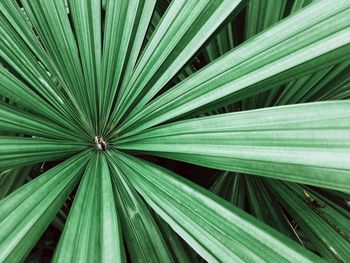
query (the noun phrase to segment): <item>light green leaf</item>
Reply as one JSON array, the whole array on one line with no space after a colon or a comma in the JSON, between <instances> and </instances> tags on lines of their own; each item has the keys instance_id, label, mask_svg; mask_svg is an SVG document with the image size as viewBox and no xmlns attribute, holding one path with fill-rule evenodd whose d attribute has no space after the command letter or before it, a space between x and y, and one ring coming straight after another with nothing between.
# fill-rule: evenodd
<instances>
[{"instance_id":1,"label":"light green leaf","mask_svg":"<svg viewBox=\"0 0 350 263\"><path fill-rule=\"evenodd\" d=\"M84 144L72 141L62 140L54 140L39 138L12 137L0 136L0 170L2 170L36 163L51 160L56 160L68 157L81 151L87 148Z\"/></svg>"},{"instance_id":2,"label":"light green leaf","mask_svg":"<svg viewBox=\"0 0 350 263\"><path fill-rule=\"evenodd\" d=\"M174 262L171 255L161 234L147 207L129 182L126 174L115 165L110 165L112 172L112 179L114 188L115 198L117 209L120 213L124 235L130 256L133 262Z\"/></svg>"},{"instance_id":3,"label":"light green leaf","mask_svg":"<svg viewBox=\"0 0 350 263\"><path fill-rule=\"evenodd\" d=\"M349 0L339 0L335 6L333 0L322 0L308 6L301 11L279 23L268 30L252 38L206 67L155 99L147 106L128 118L113 134L119 136L125 133L133 134L166 121L188 114L194 111L199 112L203 106L207 112L209 106L216 108L227 103L231 103L274 87L285 82L328 67L334 64L348 59L350 55L350 4Z\"/></svg>"},{"instance_id":4,"label":"light green leaf","mask_svg":"<svg viewBox=\"0 0 350 263\"><path fill-rule=\"evenodd\" d=\"M102 62L102 80L99 103L100 109L101 128L105 128L109 115L112 109L112 105L118 90L124 90L125 86L129 81L130 76L133 71L137 61L141 47L156 1L154 0L125 0L121 1L108 1L107 4L104 39L104 44ZM120 92L118 97L122 96L122 92Z\"/></svg>"},{"instance_id":5,"label":"light green leaf","mask_svg":"<svg viewBox=\"0 0 350 263\"><path fill-rule=\"evenodd\" d=\"M100 86L101 74L101 59L102 47L101 24L101 0L95 0L89 1L81 0L69 0L68 2L74 23L75 33L79 50L81 63L86 85L86 89L82 90L83 94L86 92L88 99L88 105L90 117L93 124L94 131L97 132L98 112L97 101L98 90Z\"/></svg>"},{"instance_id":6,"label":"light green leaf","mask_svg":"<svg viewBox=\"0 0 350 263\"><path fill-rule=\"evenodd\" d=\"M72 158L50 170L19 189L0 202L0 262L22 262L50 223L66 199L77 183L85 165L90 156L87 152Z\"/></svg>"},{"instance_id":7,"label":"light green leaf","mask_svg":"<svg viewBox=\"0 0 350 263\"><path fill-rule=\"evenodd\" d=\"M42 96L46 98L57 110L65 104L64 97L50 78L43 67L40 64L35 56L28 48L11 26L7 20L2 16L0 16L0 33L1 37L0 42L0 58L5 61L14 68L17 73L22 77Z\"/></svg>"},{"instance_id":8,"label":"light green leaf","mask_svg":"<svg viewBox=\"0 0 350 263\"><path fill-rule=\"evenodd\" d=\"M115 163L127 174L130 181L151 207L187 242L204 258L210 262L255 262L259 261L274 262L289 262L291 258L296 262L321 262L321 259L271 228L208 191L191 182L164 169L138 159L117 153L113 156Z\"/></svg>"},{"instance_id":9,"label":"light green leaf","mask_svg":"<svg viewBox=\"0 0 350 263\"><path fill-rule=\"evenodd\" d=\"M54 255L53 262L125 262L125 256L119 220L115 207L111 180L109 170L105 156L101 154L96 154L90 161L86 169L81 183L78 190L62 236Z\"/></svg>"},{"instance_id":10,"label":"light green leaf","mask_svg":"<svg viewBox=\"0 0 350 263\"><path fill-rule=\"evenodd\" d=\"M128 109L138 111L158 93L162 88L186 63L230 14L234 11L238 12L241 0L202 0L198 2L197 0L177 0L172 1L141 56L139 61L122 96L118 98L118 102L112 118L117 123ZM129 107L137 102L137 107L131 108Z\"/></svg>"},{"instance_id":11,"label":"light green leaf","mask_svg":"<svg viewBox=\"0 0 350 263\"><path fill-rule=\"evenodd\" d=\"M157 127L134 136L115 141L117 149L135 150L218 169L248 173L315 185L343 191L350 192L349 180L350 176L350 135L348 131L350 127L350 101L337 101L333 102L314 103L278 107L193 119Z\"/></svg>"},{"instance_id":12,"label":"light green leaf","mask_svg":"<svg viewBox=\"0 0 350 263\"><path fill-rule=\"evenodd\" d=\"M30 135L42 136L48 138L68 140L78 141L80 140L75 133L70 130L65 129L58 125L53 123L49 120L42 118L38 117L34 115L15 108L0 102L0 130L17 133L32 134Z\"/></svg>"},{"instance_id":13,"label":"light green leaf","mask_svg":"<svg viewBox=\"0 0 350 263\"><path fill-rule=\"evenodd\" d=\"M0 64L0 85L1 95L6 97L37 114L44 116L49 119L65 127L74 127L75 130L80 131L83 135L85 132L81 128L63 114L53 108L46 100L42 98L22 82L13 75L5 68Z\"/></svg>"},{"instance_id":14,"label":"light green leaf","mask_svg":"<svg viewBox=\"0 0 350 263\"><path fill-rule=\"evenodd\" d=\"M36 35L35 31L33 30L32 25L28 20L26 15L24 13L23 9L19 6L17 1L8 0L4 0L0 2L0 11L9 23L14 29L17 34L18 34L28 47L35 55L45 68L52 72L55 72L55 67L52 62L50 58L44 49Z\"/></svg>"},{"instance_id":15,"label":"light green leaf","mask_svg":"<svg viewBox=\"0 0 350 263\"><path fill-rule=\"evenodd\" d=\"M89 102L84 92L86 89L86 85L80 60L77 44L70 24L65 5L63 1L48 0L44 1L35 1L21 0L30 20L38 33L40 38L55 64L59 73L64 86L69 95L70 99L79 115L82 124L86 130L92 133L93 129L91 122L88 121L89 111Z\"/></svg>"}]
</instances>

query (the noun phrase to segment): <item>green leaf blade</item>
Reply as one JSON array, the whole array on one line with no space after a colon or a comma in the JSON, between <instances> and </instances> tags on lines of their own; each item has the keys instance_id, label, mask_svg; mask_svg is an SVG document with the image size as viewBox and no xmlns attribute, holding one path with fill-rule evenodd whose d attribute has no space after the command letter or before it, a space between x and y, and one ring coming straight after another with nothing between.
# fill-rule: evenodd
<instances>
[{"instance_id":1,"label":"green leaf blade","mask_svg":"<svg viewBox=\"0 0 350 263\"><path fill-rule=\"evenodd\" d=\"M16 191L0 202L0 225L2 230L0 234L0 260L3 262L17 262L22 261L29 252L56 214L78 181L85 164L91 155L86 153L75 157L50 170L41 176Z\"/></svg>"},{"instance_id":2,"label":"green leaf blade","mask_svg":"<svg viewBox=\"0 0 350 263\"><path fill-rule=\"evenodd\" d=\"M220 106L240 100L273 87L286 81L291 80L330 66L347 59L350 53L350 23L348 19L350 12L350 2L342 1L336 6L329 0L315 2L303 10L279 23L268 30L254 37L212 63L176 86L155 99L139 112L129 116L114 134L133 134L161 123L196 111L200 112L203 107Z\"/></svg>"},{"instance_id":3,"label":"green leaf blade","mask_svg":"<svg viewBox=\"0 0 350 263\"><path fill-rule=\"evenodd\" d=\"M110 165L113 174L112 178L114 185L116 205L121 214L123 230L129 252L133 262L174 262L159 230L148 209L130 183L127 178L127 175L122 172L116 165Z\"/></svg>"},{"instance_id":4,"label":"green leaf blade","mask_svg":"<svg viewBox=\"0 0 350 263\"><path fill-rule=\"evenodd\" d=\"M265 225L245 213L239 209L232 206L196 185L170 172L143 161L120 154L116 154L114 160L121 168L127 172L132 183L153 209L181 236L204 258L212 262L232 262L233 259L238 262L255 261L270 261L287 262L292 258L296 261L309 262L307 261L321 262L322 260Z\"/></svg>"},{"instance_id":5,"label":"green leaf blade","mask_svg":"<svg viewBox=\"0 0 350 263\"><path fill-rule=\"evenodd\" d=\"M184 161L213 168L254 174L320 186L347 192L350 191L349 184L350 168L348 160L350 156L349 134L349 119L350 105L349 101L336 101L295 105L234 113L188 120L157 127L145 132L116 141L118 149L134 150ZM333 176L329 177L331 171Z\"/></svg>"},{"instance_id":6,"label":"green leaf blade","mask_svg":"<svg viewBox=\"0 0 350 263\"><path fill-rule=\"evenodd\" d=\"M68 218L62 237L54 255L53 262L125 262L124 249L120 231L119 220L115 208L112 189L112 185L106 158L101 154L96 154L91 159L87 167Z\"/></svg>"}]
</instances>

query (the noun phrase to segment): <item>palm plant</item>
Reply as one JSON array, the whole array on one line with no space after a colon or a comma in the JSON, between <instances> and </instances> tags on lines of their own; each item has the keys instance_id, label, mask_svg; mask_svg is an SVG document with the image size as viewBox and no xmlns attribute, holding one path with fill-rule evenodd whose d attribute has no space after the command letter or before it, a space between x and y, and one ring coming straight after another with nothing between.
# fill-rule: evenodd
<instances>
[{"instance_id":1,"label":"palm plant","mask_svg":"<svg viewBox=\"0 0 350 263\"><path fill-rule=\"evenodd\" d=\"M22 262L28 256L50 224L61 232L58 244L54 246L53 262L200 262L318 262L327 261L350 262L350 211L347 203L350 199L350 103L346 100L350 95L350 1L346 0L246 0L122 0L1 0L0 5L0 172L0 262ZM189 162L190 171L203 182L216 178L209 189L171 171ZM197 173L199 166L203 166L203 174Z\"/></svg>"}]
</instances>

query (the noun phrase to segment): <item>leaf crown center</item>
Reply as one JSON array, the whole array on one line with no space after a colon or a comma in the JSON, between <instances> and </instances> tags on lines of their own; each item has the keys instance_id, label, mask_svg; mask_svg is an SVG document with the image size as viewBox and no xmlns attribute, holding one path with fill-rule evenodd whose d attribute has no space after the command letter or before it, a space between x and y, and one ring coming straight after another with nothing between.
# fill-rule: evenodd
<instances>
[{"instance_id":1,"label":"leaf crown center","mask_svg":"<svg viewBox=\"0 0 350 263\"><path fill-rule=\"evenodd\" d=\"M95 141L97 149L104 151L106 151L107 145L102 136L95 136Z\"/></svg>"}]
</instances>

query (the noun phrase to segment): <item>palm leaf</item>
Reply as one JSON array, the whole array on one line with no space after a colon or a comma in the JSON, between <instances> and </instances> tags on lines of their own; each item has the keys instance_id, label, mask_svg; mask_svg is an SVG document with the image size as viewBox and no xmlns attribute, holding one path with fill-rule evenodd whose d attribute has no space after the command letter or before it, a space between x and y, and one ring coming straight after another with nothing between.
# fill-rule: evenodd
<instances>
[{"instance_id":1,"label":"palm leaf","mask_svg":"<svg viewBox=\"0 0 350 263\"><path fill-rule=\"evenodd\" d=\"M142 96L140 104L140 108L147 103L184 64L198 49L210 35L231 12L242 2L238 0L212 1L204 0L199 3L195 0L187 1L179 0L172 3L154 33L143 53L126 88L126 92L120 97L119 102L115 111L115 121L118 121L135 100L142 94L149 90L148 95Z\"/></svg>"},{"instance_id":2,"label":"palm leaf","mask_svg":"<svg viewBox=\"0 0 350 263\"><path fill-rule=\"evenodd\" d=\"M18 166L22 166L44 161L62 159L70 156L81 151L86 147L81 143L76 143L67 141L57 140L53 140L38 138L32 138L12 137L0 136L0 170L4 170Z\"/></svg>"},{"instance_id":3,"label":"palm leaf","mask_svg":"<svg viewBox=\"0 0 350 263\"><path fill-rule=\"evenodd\" d=\"M3 262L18 262L23 260L58 211L61 206L78 181L85 164L90 155L84 153L67 161L47 172L42 176L30 182L0 202L0 226L2 230L0 234L0 260Z\"/></svg>"},{"instance_id":4,"label":"palm leaf","mask_svg":"<svg viewBox=\"0 0 350 263\"><path fill-rule=\"evenodd\" d=\"M32 168L33 167L29 166L27 167L23 167L7 170L2 172L0 176L0 200L23 185L26 179Z\"/></svg>"},{"instance_id":5,"label":"palm leaf","mask_svg":"<svg viewBox=\"0 0 350 263\"><path fill-rule=\"evenodd\" d=\"M314 255L310 254L299 246L247 214L233 206L229 205L207 191L184 179L156 166L122 154L115 154L114 161L123 170L128 173L131 182L154 210L166 221L171 225L173 229L189 243L198 253L212 262L227 261L234 260L238 262L251 261L271 261L286 262L293 258L298 261L321 261ZM229 222L235 222L234 226Z\"/></svg>"},{"instance_id":6,"label":"palm leaf","mask_svg":"<svg viewBox=\"0 0 350 263\"><path fill-rule=\"evenodd\" d=\"M277 0L122 0L37 0L2 0L0 4L0 230L0 262L45 262L49 260L64 262L260 262L299 262L348 261L350 180L349 175L350 72L350 2L346 0Z\"/></svg>"},{"instance_id":7,"label":"palm leaf","mask_svg":"<svg viewBox=\"0 0 350 263\"><path fill-rule=\"evenodd\" d=\"M297 220L304 232L308 233L308 236L321 254L328 260L336 259L345 262L349 260L349 254L350 244L348 238L350 229L349 226L349 218L345 217L338 212L327 205L318 198L317 203L311 203L307 198L310 194L301 188L293 184L289 184L285 185L279 182L273 182L269 181L269 185L280 199L283 204L287 209Z\"/></svg>"},{"instance_id":8,"label":"palm leaf","mask_svg":"<svg viewBox=\"0 0 350 263\"><path fill-rule=\"evenodd\" d=\"M131 185L126 176L117 166L112 165L111 169L112 169L116 205L122 216L122 222L124 234L130 255L133 261L138 262L144 261L151 262L172 262L173 260L160 232L148 209Z\"/></svg>"},{"instance_id":9,"label":"palm leaf","mask_svg":"<svg viewBox=\"0 0 350 263\"><path fill-rule=\"evenodd\" d=\"M340 1L335 8L331 8L333 1L324 0L307 7L302 11L278 24L269 30L251 39L179 84L175 87L157 98L145 108L141 108L112 134L119 136L127 131L134 133L188 113L210 104L216 106L235 101L257 93L294 78L302 76L309 72L313 72L347 59L345 54L349 54L349 27L348 23L349 1Z\"/></svg>"},{"instance_id":10,"label":"palm leaf","mask_svg":"<svg viewBox=\"0 0 350 263\"><path fill-rule=\"evenodd\" d=\"M238 171L315 185L349 192L349 166L345 160L349 158L350 151L348 145L344 142L348 141L349 135L348 130L350 105L348 101L339 101L287 106L208 117L188 120L158 127L148 131L118 141L117 149L136 150L218 169ZM328 177L331 171L334 177Z\"/></svg>"},{"instance_id":11,"label":"palm leaf","mask_svg":"<svg viewBox=\"0 0 350 263\"><path fill-rule=\"evenodd\" d=\"M114 208L112 185L105 156L100 154L91 159L87 167L80 186L77 192L76 197L60 242L56 250L53 262L115 262L113 261L121 262L125 261L118 217Z\"/></svg>"},{"instance_id":12,"label":"palm leaf","mask_svg":"<svg viewBox=\"0 0 350 263\"><path fill-rule=\"evenodd\" d=\"M14 132L21 131L21 133L30 134L38 136L42 136L47 138L60 139L79 140L79 137L75 134L69 129L65 129L47 119L41 118L36 115L23 111L19 110L19 109L0 102L0 127L2 131L10 132Z\"/></svg>"}]
</instances>

